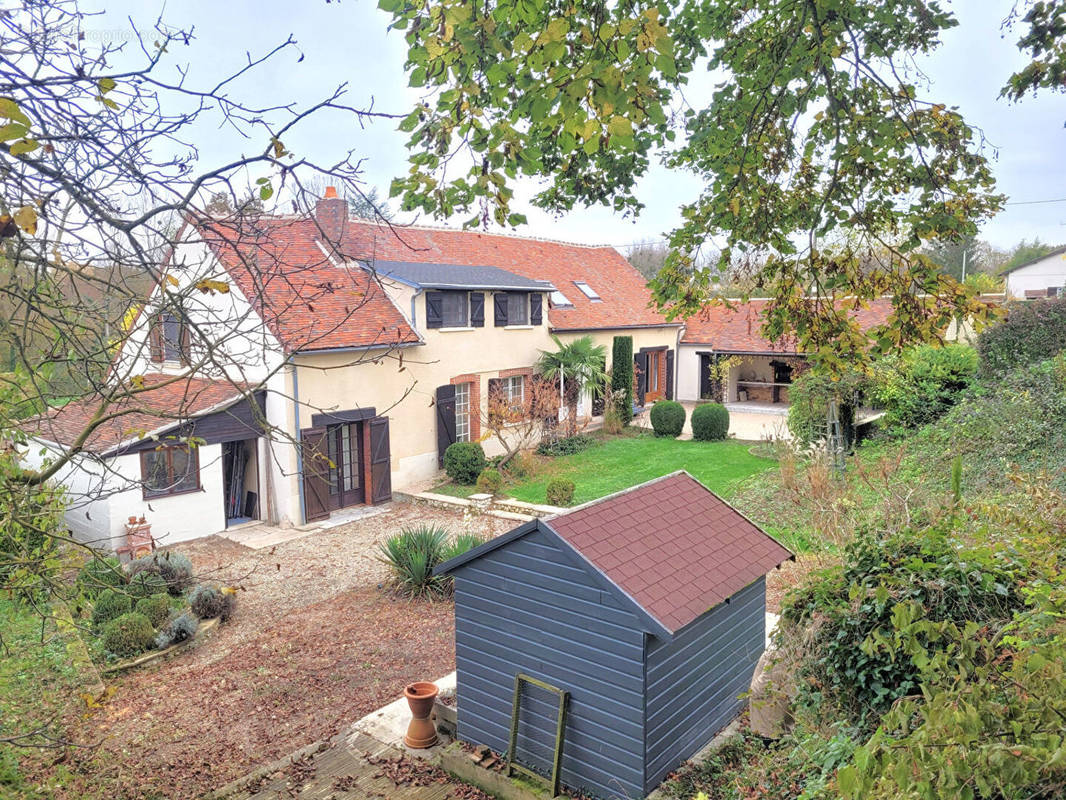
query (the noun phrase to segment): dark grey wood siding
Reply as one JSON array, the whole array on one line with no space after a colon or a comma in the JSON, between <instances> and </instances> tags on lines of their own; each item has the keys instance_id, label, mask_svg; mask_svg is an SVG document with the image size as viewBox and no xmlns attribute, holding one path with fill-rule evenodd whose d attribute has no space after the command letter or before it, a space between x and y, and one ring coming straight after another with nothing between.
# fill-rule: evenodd
<instances>
[{"instance_id":1,"label":"dark grey wood siding","mask_svg":"<svg viewBox=\"0 0 1066 800\"><path fill-rule=\"evenodd\" d=\"M671 643L649 637L647 654L646 791L650 791L671 771L697 751L743 707L744 701L737 698L747 691L757 662L765 646L765 579L761 579L732 596L729 602L720 604L682 630Z\"/></svg>"},{"instance_id":2,"label":"dark grey wood siding","mask_svg":"<svg viewBox=\"0 0 1066 800\"><path fill-rule=\"evenodd\" d=\"M143 451L157 448L163 440L176 438L195 437L202 439L204 444L213 444L257 438L264 433L260 423L266 418L263 410L265 393L258 392L252 395L257 408L253 409L247 398L239 401L225 409L195 418L185 425L176 425L172 430L162 432L157 439L144 439L120 450L111 451L109 455Z\"/></svg>"},{"instance_id":3,"label":"dark grey wood siding","mask_svg":"<svg viewBox=\"0 0 1066 800\"><path fill-rule=\"evenodd\" d=\"M602 797L639 797L644 795L644 636L634 615L594 584L573 553L564 552L541 531L535 531L461 566L455 572L456 653L459 739L488 746L501 753L507 750L514 678L518 671L528 674L571 692L561 771L563 784ZM517 755L520 761L544 769L550 765L556 718L554 697L535 691L523 696Z\"/></svg>"}]
</instances>

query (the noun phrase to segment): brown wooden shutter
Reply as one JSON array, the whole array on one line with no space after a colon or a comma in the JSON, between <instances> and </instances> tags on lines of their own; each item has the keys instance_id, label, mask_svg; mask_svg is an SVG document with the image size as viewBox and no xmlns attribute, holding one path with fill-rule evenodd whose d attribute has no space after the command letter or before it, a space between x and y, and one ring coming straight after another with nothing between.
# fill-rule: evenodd
<instances>
[{"instance_id":1,"label":"brown wooden shutter","mask_svg":"<svg viewBox=\"0 0 1066 800\"><path fill-rule=\"evenodd\" d=\"M437 387L436 392L435 404L437 415L437 432L438 460L439 466L443 467L444 455L447 448L456 441L456 390L454 385L449 384Z\"/></svg>"},{"instance_id":2,"label":"brown wooden shutter","mask_svg":"<svg viewBox=\"0 0 1066 800\"><path fill-rule=\"evenodd\" d=\"M180 322L179 333L179 338L180 342L179 349L179 355L180 361L183 365L187 365L191 363L191 335L190 328L186 320L182 319Z\"/></svg>"},{"instance_id":3,"label":"brown wooden shutter","mask_svg":"<svg viewBox=\"0 0 1066 800\"><path fill-rule=\"evenodd\" d=\"M302 477L304 490L304 521L308 522L329 517L329 464L326 452L327 428L312 428L301 430Z\"/></svg>"},{"instance_id":4,"label":"brown wooden shutter","mask_svg":"<svg viewBox=\"0 0 1066 800\"><path fill-rule=\"evenodd\" d=\"M530 296L530 324L534 326L538 326L542 324L542 313L543 299L541 294L533 292Z\"/></svg>"},{"instance_id":5,"label":"brown wooden shutter","mask_svg":"<svg viewBox=\"0 0 1066 800\"><path fill-rule=\"evenodd\" d=\"M386 502L392 499L391 488L391 456L388 417L374 417L368 423L370 444L371 492L371 503L376 504Z\"/></svg>"},{"instance_id":6,"label":"brown wooden shutter","mask_svg":"<svg viewBox=\"0 0 1066 800\"><path fill-rule=\"evenodd\" d=\"M149 333L150 361L157 363L162 363L164 359L163 336L163 330L162 317L159 315L153 315L149 320Z\"/></svg>"}]
</instances>

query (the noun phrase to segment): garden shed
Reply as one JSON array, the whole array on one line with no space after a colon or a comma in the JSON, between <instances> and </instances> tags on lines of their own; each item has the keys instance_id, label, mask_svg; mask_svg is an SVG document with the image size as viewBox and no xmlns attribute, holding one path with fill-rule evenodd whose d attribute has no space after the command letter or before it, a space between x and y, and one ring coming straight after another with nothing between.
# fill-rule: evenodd
<instances>
[{"instance_id":1,"label":"garden shed","mask_svg":"<svg viewBox=\"0 0 1066 800\"><path fill-rule=\"evenodd\" d=\"M531 521L440 566L437 571L454 575L455 591L458 738L510 755L513 712L517 706L514 761L547 777L557 765L562 785L604 798L642 798L737 714L765 643L765 575L793 556L788 550L683 470L557 515Z\"/></svg>"}]
</instances>

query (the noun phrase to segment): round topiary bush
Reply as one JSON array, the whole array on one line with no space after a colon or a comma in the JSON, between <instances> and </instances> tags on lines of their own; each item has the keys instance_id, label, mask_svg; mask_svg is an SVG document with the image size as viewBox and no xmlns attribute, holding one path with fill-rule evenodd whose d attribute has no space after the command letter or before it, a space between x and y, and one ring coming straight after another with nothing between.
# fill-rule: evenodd
<instances>
[{"instance_id":1,"label":"round topiary bush","mask_svg":"<svg viewBox=\"0 0 1066 800\"><path fill-rule=\"evenodd\" d=\"M548 504L558 506L568 506L573 500L575 489L575 485L573 481L557 478L551 480L548 484L546 490L546 497Z\"/></svg>"},{"instance_id":2,"label":"round topiary bush","mask_svg":"<svg viewBox=\"0 0 1066 800\"><path fill-rule=\"evenodd\" d=\"M729 427L729 411L722 405L714 403L699 405L693 410L691 421L693 438L698 441L708 441L721 440L727 438Z\"/></svg>"},{"instance_id":3,"label":"round topiary bush","mask_svg":"<svg viewBox=\"0 0 1066 800\"><path fill-rule=\"evenodd\" d=\"M495 495L499 493L503 484L502 474L496 469L490 468L486 468L478 476L476 485L479 492L487 493Z\"/></svg>"},{"instance_id":4,"label":"round topiary bush","mask_svg":"<svg viewBox=\"0 0 1066 800\"><path fill-rule=\"evenodd\" d=\"M156 633L149 619L143 614L136 612L130 612L108 622L103 629L103 647L110 653L123 658L135 656L153 647Z\"/></svg>"},{"instance_id":5,"label":"round topiary bush","mask_svg":"<svg viewBox=\"0 0 1066 800\"><path fill-rule=\"evenodd\" d=\"M155 595L168 593L168 584L160 575L153 572L143 571L131 577L127 590L134 599L144 599Z\"/></svg>"},{"instance_id":6,"label":"round topiary bush","mask_svg":"<svg viewBox=\"0 0 1066 800\"><path fill-rule=\"evenodd\" d=\"M143 614L147 617L155 628L160 628L170 619L172 612L171 600L167 593L163 592L138 600L134 608L136 612Z\"/></svg>"},{"instance_id":7,"label":"round topiary bush","mask_svg":"<svg viewBox=\"0 0 1066 800\"><path fill-rule=\"evenodd\" d=\"M677 401L666 400L655 403L650 412L650 417L655 436L675 438L682 432L686 416L685 408Z\"/></svg>"},{"instance_id":8,"label":"round topiary bush","mask_svg":"<svg viewBox=\"0 0 1066 800\"><path fill-rule=\"evenodd\" d=\"M99 627L131 611L132 607L132 599L127 593L110 589L105 589L98 596L93 605L92 614L92 622L94 626Z\"/></svg>"},{"instance_id":9,"label":"round topiary bush","mask_svg":"<svg viewBox=\"0 0 1066 800\"><path fill-rule=\"evenodd\" d=\"M473 485L482 471L486 468L486 458L482 446L475 442L457 442L452 444L446 449L443 462L446 474L457 483L467 485Z\"/></svg>"},{"instance_id":10,"label":"round topiary bush","mask_svg":"<svg viewBox=\"0 0 1066 800\"><path fill-rule=\"evenodd\" d=\"M77 586L84 595L91 600L99 596L107 588L123 588L127 582L127 576L117 558L95 553L90 560L86 562L79 572L77 578Z\"/></svg>"},{"instance_id":11,"label":"round topiary bush","mask_svg":"<svg viewBox=\"0 0 1066 800\"><path fill-rule=\"evenodd\" d=\"M192 611L199 619L212 619L217 617L225 622L231 615L235 605L234 595L223 591L215 587L204 585L199 585L189 594L189 603Z\"/></svg>"}]
</instances>

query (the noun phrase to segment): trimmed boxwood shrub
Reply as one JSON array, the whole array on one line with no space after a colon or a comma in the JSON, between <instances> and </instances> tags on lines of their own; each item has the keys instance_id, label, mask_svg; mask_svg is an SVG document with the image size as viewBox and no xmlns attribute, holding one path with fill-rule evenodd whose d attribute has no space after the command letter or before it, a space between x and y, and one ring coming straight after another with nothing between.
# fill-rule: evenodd
<instances>
[{"instance_id":1,"label":"trimmed boxwood shrub","mask_svg":"<svg viewBox=\"0 0 1066 800\"><path fill-rule=\"evenodd\" d=\"M575 490L575 485L573 481L559 478L554 478L548 484L546 490L546 498L548 504L558 506L568 506L572 502Z\"/></svg>"},{"instance_id":2,"label":"trimmed boxwood shrub","mask_svg":"<svg viewBox=\"0 0 1066 800\"><path fill-rule=\"evenodd\" d=\"M132 607L132 599L127 593L112 589L105 589L98 596L93 606L92 613L92 622L94 626L99 627L131 611Z\"/></svg>"},{"instance_id":3,"label":"trimmed boxwood shrub","mask_svg":"<svg viewBox=\"0 0 1066 800\"><path fill-rule=\"evenodd\" d=\"M446 449L443 462L445 471L450 478L457 483L467 485L473 485L482 471L486 468L487 463L483 448L477 442L457 442L452 444Z\"/></svg>"},{"instance_id":4,"label":"trimmed boxwood shrub","mask_svg":"<svg viewBox=\"0 0 1066 800\"><path fill-rule=\"evenodd\" d=\"M142 571L131 577L127 590L134 599L144 599L155 595L168 593L169 588L167 582L158 574L147 571Z\"/></svg>"},{"instance_id":5,"label":"trimmed boxwood shrub","mask_svg":"<svg viewBox=\"0 0 1066 800\"><path fill-rule=\"evenodd\" d=\"M123 570L120 562L116 557L105 556L100 553L94 553L90 560L86 562L78 573L77 584L80 591L90 600L95 599L107 588L123 588L127 582L127 575Z\"/></svg>"},{"instance_id":6,"label":"trimmed boxwood shrub","mask_svg":"<svg viewBox=\"0 0 1066 800\"><path fill-rule=\"evenodd\" d=\"M135 611L145 615L155 628L160 628L170 619L172 612L171 600L168 593L164 592L138 600L134 608Z\"/></svg>"},{"instance_id":7,"label":"trimmed boxwood shrub","mask_svg":"<svg viewBox=\"0 0 1066 800\"><path fill-rule=\"evenodd\" d=\"M234 595L208 585L199 585L190 593L189 602L192 611L199 619L207 619L220 618L224 623L231 615L235 605Z\"/></svg>"},{"instance_id":8,"label":"trimmed boxwood shrub","mask_svg":"<svg viewBox=\"0 0 1066 800\"><path fill-rule=\"evenodd\" d=\"M502 488L503 482L502 476L498 470L493 468L485 468L478 476L476 485L479 492L494 494L498 494Z\"/></svg>"},{"instance_id":9,"label":"trimmed boxwood shrub","mask_svg":"<svg viewBox=\"0 0 1066 800\"><path fill-rule=\"evenodd\" d=\"M729 412L722 404L708 403L696 407L693 411L691 419L693 438L698 441L707 441L722 440L727 437L729 428Z\"/></svg>"},{"instance_id":10,"label":"trimmed boxwood shrub","mask_svg":"<svg viewBox=\"0 0 1066 800\"><path fill-rule=\"evenodd\" d=\"M670 400L664 400L655 403L651 410L650 417L655 436L675 438L682 432L686 416L685 408L678 402Z\"/></svg>"},{"instance_id":11,"label":"trimmed boxwood shrub","mask_svg":"<svg viewBox=\"0 0 1066 800\"><path fill-rule=\"evenodd\" d=\"M136 612L130 612L108 622L103 629L103 647L109 652L119 657L132 657L144 652L154 646L156 632L149 619L143 614Z\"/></svg>"}]
</instances>

